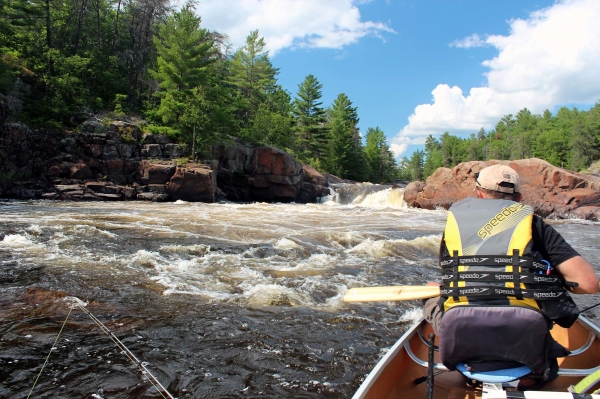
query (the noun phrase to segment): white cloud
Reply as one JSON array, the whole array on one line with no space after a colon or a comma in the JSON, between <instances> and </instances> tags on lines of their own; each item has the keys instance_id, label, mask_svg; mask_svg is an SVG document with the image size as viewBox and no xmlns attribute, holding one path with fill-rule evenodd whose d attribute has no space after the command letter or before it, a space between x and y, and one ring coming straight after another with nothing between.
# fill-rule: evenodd
<instances>
[{"instance_id":1,"label":"white cloud","mask_svg":"<svg viewBox=\"0 0 600 399\"><path fill-rule=\"evenodd\" d=\"M394 155L395 158L399 158L407 149L408 145L408 143L399 144L393 143L390 145L390 149Z\"/></svg>"},{"instance_id":2,"label":"white cloud","mask_svg":"<svg viewBox=\"0 0 600 399\"><path fill-rule=\"evenodd\" d=\"M234 50L243 45L248 34L253 30L259 29L260 36L264 37L271 55L285 48L326 48L339 49L356 42L366 36L382 37L382 33L395 31L385 23L361 20L360 12L356 5L366 2L362 0L333 0L327 1L315 0L204 0L197 5L196 11L202 18L203 27L226 34L230 37Z\"/></svg>"},{"instance_id":3,"label":"white cloud","mask_svg":"<svg viewBox=\"0 0 600 399\"><path fill-rule=\"evenodd\" d=\"M447 131L453 134L476 132L481 126L490 129L504 115L517 112L526 107L536 114L559 105L572 103L593 104L600 99L600 0L564 0L544 9L534 12L525 20L517 19L510 22L510 35L488 35L483 41L499 50L497 56L482 63L490 69L486 74L488 86L471 88L467 94L459 87L440 83L432 92L432 103L419 105L408 119L408 124L390 141L394 144L422 144L429 133L435 136ZM475 35L457 42L456 47L473 47L477 42Z\"/></svg>"},{"instance_id":4,"label":"white cloud","mask_svg":"<svg viewBox=\"0 0 600 399\"><path fill-rule=\"evenodd\" d=\"M482 47L488 45L486 40L482 39L479 34L474 34L463 39L453 41L450 45L452 47L465 48Z\"/></svg>"}]
</instances>

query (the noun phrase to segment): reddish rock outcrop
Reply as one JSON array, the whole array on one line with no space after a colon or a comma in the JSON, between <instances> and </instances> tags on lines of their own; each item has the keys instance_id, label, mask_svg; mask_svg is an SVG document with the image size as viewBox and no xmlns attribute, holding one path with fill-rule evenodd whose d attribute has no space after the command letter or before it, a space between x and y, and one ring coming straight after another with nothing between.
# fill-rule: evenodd
<instances>
[{"instance_id":1,"label":"reddish rock outcrop","mask_svg":"<svg viewBox=\"0 0 600 399\"><path fill-rule=\"evenodd\" d=\"M303 165L290 155L283 151L273 147L267 146L253 148L248 146L238 144L234 146L220 146L215 148L219 165L217 181L218 185L228 200L237 201L296 202L304 203L313 202L318 198L328 194L328 190L325 186L326 182L322 175L307 165Z\"/></svg>"},{"instance_id":2,"label":"reddish rock outcrop","mask_svg":"<svg viewBox=\"0 0 600 399\"><path fill-rule=\"evenodd\" d=\"M121 159L116 159L114 160L109 160L97 162L91 160L87 161L98 170L98 176L105 176L110 181L116 184L123 185L132 185L138 174L138 164L136 161L129 159L125 160Z\"/></svg>"},{"instance_id":3,"label":"reddish rock outcrop","mask_svg":"<svg viewBox=\"0 0 600 399\"><path fill-rule=\"evenodd\" d=\"M468 196L475 196L474 190L475 182L474 174L489 165L501 163L510 166L519 173L521 180L521 190L523 194L523 202L532 206L537 214L543 217L554 218L569 218L598 219L600 215L600 177L572 172L556 167L543 160L533 158L524 160L508 161L491 160L487 162L479 161L463 162L452 169L440 168L424 182L413 182L408 185L405 190L404 198L409 206L427 209L434 209L438 207L448 208L452 203Z\"/></svg>"},{"instance_id":4,"label":"reddish rock outcrop","mask_svg":"<svg viewBox=\"0 0 600 399\"><path fill-rule=\"evenodd\" d=\"M218 158L201 164L176 165L190 152L186 145L175 143L168 136L157 134L143 136L140 127L144 122L126 118L122 121L106 121L91 119L82 124L80 132L51 132L34 130L22 124L0 124L0 151L10 156L0 157L0 172L10 175L31 177L26 180L0 182L0 197L33 199L38 198L86 201L101 200L138 200L161 201L178 200L210 202L225 198L233 201L302 202L315 202L317 198L328 194L327 181L315 170L301 163L285 152L270 146L253 147L241 144L221 145L211 150ZM0 118L3 110L0 96Z\"/></svg>"},{"instance_id":5,"label":"reddish rock outcrop","mask_svg":"<svg viewBox=\"0 0 600 399\"><path fill-rule=\"evenodd\" d=\"M87 164L80 162L70 168L70 173L71 171L70 178L73 179L82 179L80 180L88 179L92 179L93 175L91 170Z\"/></svg>"},{"instance_id":6,"label":"reddish rock outcrop","mask_svg":"<svg viewBox=\"0 0 600 399\"><path fill-rule=\"evenodd\" d=\"M174 176L176 168L176 162L145 161L141 161L138 166L138 171L140 178L140 183L145 185L150 184L166 184Z\"/></svg>"},{"instance_id":7,"label":"reddish rock outcrop","mask_svg":"<svg viewBox=\"0 0 600 399\"><path fill-rule=\"evenodd\" d=\"M327 186L328 182L327 178L315 169L309 165L305 164L304 163L303 168L304 172L317 184L323 186ZM334 175L330 175L328 176L332 176Z\"/></svg>"},{"instance_id":8,"label":"reddish rock outcrop","mask_svg":"<svg viewBox=\"0 0 600 399\"><path fill-rule=\"evenodd\" d=\"M177 167L175 173L166 186L166 191L172 200L180 200L196 202L215 202L215 192L217 187L216 176L216 172L206 165L189 164L187 165L181 165Z\"/></svg>"}]
</instances>

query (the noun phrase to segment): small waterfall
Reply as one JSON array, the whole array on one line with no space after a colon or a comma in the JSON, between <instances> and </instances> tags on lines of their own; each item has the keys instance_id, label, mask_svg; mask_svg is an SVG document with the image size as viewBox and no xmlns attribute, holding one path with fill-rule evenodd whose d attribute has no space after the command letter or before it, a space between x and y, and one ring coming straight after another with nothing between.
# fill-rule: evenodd
<instances>
[{"instance_id":1,"label":"small waterfall","mask_svg":"<svg viewBox=\"0 0 600 399\"><path fill-rule=\"evenodd\" d=\"M341 183L331 185L332 194L322 198L321 203L329 205L353 205L372 208L406 208L406 204L403 199L404 195L404 188L397 185L383 185L368 183Z\"/></svg>"}]
</instances>

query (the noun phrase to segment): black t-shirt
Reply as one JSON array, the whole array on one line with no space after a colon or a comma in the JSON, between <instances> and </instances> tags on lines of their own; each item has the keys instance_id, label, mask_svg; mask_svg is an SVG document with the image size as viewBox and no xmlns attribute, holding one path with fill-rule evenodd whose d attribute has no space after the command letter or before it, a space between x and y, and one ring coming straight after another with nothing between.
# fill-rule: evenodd
<instances>
[{"instance_id":1,"label":"black t-shirt","mask_svg":"<svg viewBox=\"0 0 600 399\"><path fill-rule=\"evenodd\" d=\"M534 215L532 227L533 250L537 251L542 255L543 259L549 261L552 267L559 265L565 261L579 255L552 226L544 222L541 217Z\"/></svg>"}]
</instances>

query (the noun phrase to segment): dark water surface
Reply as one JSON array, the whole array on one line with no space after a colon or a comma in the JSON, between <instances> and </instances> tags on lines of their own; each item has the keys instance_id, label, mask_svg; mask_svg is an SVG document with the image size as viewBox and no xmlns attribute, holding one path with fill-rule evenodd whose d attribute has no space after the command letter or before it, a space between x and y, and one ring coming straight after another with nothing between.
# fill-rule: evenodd
<instances>
[{"instance_id":1,"label":"dark water surface","mask_svg":"<svg viewBox=\"0 0 600 399\"><path fill-rule=\"evenodd\" d=\"M65 296L75 296L88 303L87 308L147 366L174 397L183 398L349 398L381 356L420 315L419 302L346 304L341 300L348 288L359 286L422 284L437 277L437 248L447 213L404 208L401 197L389 189L376 191L371 188L353 199L312 205L278 204L194 204L22 202L0 203L0 398L27 398L49 353L48 361L30 397L37 398L158 398L162 397L100 328L82 310L70 308ZM597 223L569 221L554 225L597 269L600 264L596 251L600 230ZM600 297L576 298L581 305L594 304ZM53 345L70 310L70 316L52 352ZM585 314L596 323L598 314L595 309Z\"/></svg>"}]
</instances>

